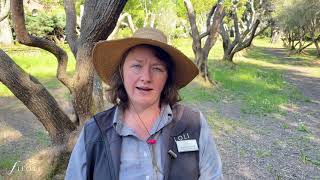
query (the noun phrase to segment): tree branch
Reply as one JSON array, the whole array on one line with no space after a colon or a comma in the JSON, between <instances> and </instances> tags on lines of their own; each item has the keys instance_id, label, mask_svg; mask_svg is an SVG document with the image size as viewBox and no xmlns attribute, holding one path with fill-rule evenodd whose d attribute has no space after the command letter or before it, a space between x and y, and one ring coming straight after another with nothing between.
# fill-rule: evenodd
<instances>
[{"instance_id":1,"label":"tree branch","mask_svg":"<svg viewBox=\"0 0 320 180\"><path fill-rule=\"evenodd\" d=\"M122 13L119 18L117 22L115 27L112 32L108 37L108 41L109 40L113 39L115 35L119 30L120 25L124 20L127 16L128 18L129 13L125 12L126 13Z\"/></svg>"},{"instance_id":2,"label":"tree branch","mask_svg":"<svg viewBox=\"0 0 320 180\"><path fill-rule=\"evenodd\" d=\"M210 31L209 30L205 32L201 34L200 34L199 38L202 39L207 36L209 35Z\"/></svg>"},{"instance_id":3,"label":"tree branch","mask_svg":"<svg viewBox=\"0 0 320 180\"><path fill-rule=\"evenodd\" d=\"M209 53L209 51L213 46L215 43L217 39L217 35L218 35L221 24L221 21L223 13L223 0L219 0L217 4L214 9L215 9L213 16L212 23L209 30L209 36L206 41L204 47L205 54Z\"/></svg>"},{"instance_id":4,"label":"tree branch","mask_svg":"<svg viewBox=\"0 0 320 180\"><path fill-rule=\"evenodd\" d=\"M192 44L195 55L197 50L201 50L201 41L197 25L196 24L196 18L194 10L192 4L190 0L184 0L184 3L187 10L187 13L189 20L191 28L191 36L193 39L193 44Z\"/></svg>"},{"instance_id":5,"label":"tree branch","mask_svg":"<svg viewBox=\"0 0 320 180\"><path fill-rule=\"evenodd\" d=\"M224 13L221 19L220 34L222 38L223 42L223 47L224 51L226 51L230 45L230 38L225 27L223 23L223 18L225 14Z\"/></svg>"},{"instance_id":6,"label":"tree branch","mask_svg":"<svg viewBox=\"0 0 320 180\"><path fill-rule=\"evenodd\" d=\"M44 126L49 133L51 138L54 143L62 143L66 140L66 136L75 129L75 126L68 117L59 106L55 100L41 83L34 77L28 74L17 65L5 52L0 49L0 81L9 88L12 93L20 100L24 103L29 110L35 115Z\"/></svg>"},{"instance_id":7,"label":"tree branch","mask_svg":"<svg viewBox=\"0 0 320 180\"><path fill-rule=\"evenodd\" d=\"M17 40L22 44L29 46L38 47L47 51L50 52L56 56L58 63L57 73L57 77L69 90L71 93L73 90L73 83L71 78L67 75L66 71L67 67L68 57L65 51L59 47L54 43L45 39L40 38L29 35L26 29L24 15L23 5L23 1L21 0L11 0L11 6L12 18L14 26L13 25L17 38Z\"/></svg>"},{"instance_id":8,"label":"tree branch","mask_svg":"<svg viewBox=\"0 0 320 180\"><path fill-rule=\"evenodd\" d=\"M232 11L233 15L232 13L232 18L234 22L235 32L235 40L234 40L237 44L240 40L240 34L239 25L237 13L236 11L237 9L236 5L233 5Z\"/></svg>"},{"instance_id":9,"label":"tree branch","mask_svg":"<svg viewBox=\"0 0 320 180\"><path fill-rule=\"evenodd\" d=\"M10 0L0 0L0 22L6 18L8 16L10 8Z\"/></svg>"},{"instance_id":10,"label":"tree branch","mask_svg":"<svg viewBox=\"0 0 320 180\"><path fill-rule=\"evenodd\" d=\"M136 31L135 28L132 18L132 17L129 13L127 18L128 20L129 28L130 28L132 33L134 33Z\"/></svg>"},{"instance_id":11,"label":"tree branch","mask_svg":"<svg viewBox=\"0 0 320 180\"><path fill-rule=\"evenodd\" d=\"M78 49L77 45L78 37L76 29L77 23L77 19L76 15L75 4L74 0L64 0L64 6L66 14L66 23L65 27L66 37L67 41L72 52L75 57L77 56L77 49Z\"/></svg>"},{"instance_id":12,"label":"tree branch","mask_svg":"<svg viewBox=\"0 0 320 180\"><path fill-rule=\"evenodd\" d=\"M217 6L218 5L216 5L212 7L208 15L206 23L207 27L207 29L209 32L212 17L214 13Z\"/></svg>"},{"instance_id":13,"label":"tree branch","mask_svg":"<svg viewBox=\"0 0 320 180\"><path fill-rule=\"evenodd\" d=\"M251 35L250 35L249 39L248 39L243 43L238 46L234 49L234 53L240 51L245 48L249 47L251 44L255 36L255 33L260 23L260 20L256 20L256 21L252 27Z\"/></svg>"},{"instance_id":14,"label":"tree branch","mask_svg":"<svg viewBox=\"0 0 320 180\"><path fill-rule=\"evenodd\" d=\"M111 0L107 1L93 0L85 1L84 12L83 18L81 24L81 31L80 35L79 46L84 46L93 48L94 43L103 40L107 39L108 35L110 35L116 25L116 23L127 1L128 0Z\"/></svg>"},{"instance_id":15,"label":"tree branch","mask_svg":"<svg viewBox=\"0 0 320 180\"><path fill-rule=\"evenodd\" d=\"M251 13L250 14L250 18L247 23L247 29L249 29L253 26L254 22L254 21L256 14L254 7L254 0L249 0L248 4L249 2L250 6Z\"/></svg>"}]
</instances>

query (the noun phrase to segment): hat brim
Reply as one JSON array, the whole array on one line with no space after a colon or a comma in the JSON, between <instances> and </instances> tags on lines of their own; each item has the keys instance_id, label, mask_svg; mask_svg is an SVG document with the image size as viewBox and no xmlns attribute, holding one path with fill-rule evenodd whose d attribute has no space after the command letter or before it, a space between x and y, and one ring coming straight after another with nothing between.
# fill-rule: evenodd
<instances>
[{"instance_id":1,"label":"hat brim","mask_svg":"<svg viewBox=\"0 0 320 180\"><path fill-rule=\"evenodd\" d=\"M167 44L162 42L149 39L139 38L125 38L127 39L111 40L107 40L98 42L95 46L92 53L93 60L93 64L97 72L100 77L105 83L109 84L111 78L116 71L121 61L123 54L130 48L138 45L145 44L156 46L161 48L169 54L173 62L175 67L173 71L174 81L176 85L179 89L185 86L190 82L198 75L199 71L195 65L190 59L177 49Z\"/></svg>"}]
</instances>

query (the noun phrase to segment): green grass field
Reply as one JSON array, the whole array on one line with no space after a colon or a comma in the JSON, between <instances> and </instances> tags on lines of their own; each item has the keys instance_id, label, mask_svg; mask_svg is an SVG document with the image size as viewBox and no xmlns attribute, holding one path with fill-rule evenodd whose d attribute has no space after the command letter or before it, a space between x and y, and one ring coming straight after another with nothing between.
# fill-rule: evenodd
<instances>
[{"instance_id":1,"label":"green grass field","mask_svg":"<svg viewBox=\"0 0 320 180\"><path fill-rule=\"evenodd\" d=\"M290 100L300 99L304 98L298 92L284 81L281 69L273 69L265 67L265 63L270 63L277 61L276 57L271 57L263 51L263 47L271 47L267 39L258 39L254 41L255 47L251 48L243 53L235 56L236 62L236 67L220 60L223 54L221 42L217 42L209 54L209 66L211 74L211 78L218 83L219 88L208 87L196 82L188 86L181 91L182 98L189 103L200 103L206 101L216 101L225 97L241 99L245 103L242 107L243 112L252 113L262 113L279 112L279 105L290 103ZM22 46L18 46L10 49L7 48L7 52L14 61L27 72L39 79L48 89L55 89L63 86L55 77L57 62L54 56L40 49ZM191 48L191 39L176 39L172 41L174 45L193 60L193 52ZM68 52L69 57L68 68L68 72L71 73L74 71L75 61L68 47L64 45L64 49ZM0 96L12 96L12 93L2 84L0 84ZM303 60L305 62L311 61L309 56L305 56ZM273 47L278 47L282 45L277 44ZM20 49L20 51L15 51L15 49Z\"/></svg>"}]
</instances>

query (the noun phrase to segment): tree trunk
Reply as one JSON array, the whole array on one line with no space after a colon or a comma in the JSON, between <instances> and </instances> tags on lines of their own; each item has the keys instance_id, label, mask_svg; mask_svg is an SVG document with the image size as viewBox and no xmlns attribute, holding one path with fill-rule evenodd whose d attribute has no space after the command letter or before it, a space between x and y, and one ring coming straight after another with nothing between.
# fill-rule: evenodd
<instances>
[{"instance_id":1,"label":"tree trunk","mask_svg":"<svg viewBox=\"0 0 320 180\"><path fill-rule=\"evenodd\" d=\"M37 79L23 71L20 67L15 64L14 61L1 50L0 51L0 81L8 87L15 96L25 104L32 113L36 116L46 129L48 131L53 143L57 144L61 144L65 142L68 134L74 130L75 130L75 127L68 117L59 106L55 100L45 88Z\"/></svg>"},{"instance_id":2,"label":"tree trunk","mask_svg":"<svg viewBox=\"0 0 320 180\"><path fill-rule=\"evenodd\" d=\"M235 53L232 53L227 51L225 52L224 53L223 60L226 61L233 63L233 58Z\"/></svg>"},{"instance_id":3,"label":"tree trunk","mask_svg":"<svg viewBox=\"0 0 320 180\"><path fill-rule=\"evenodd\" d=\"M93 102L92 100L93 80L94 71L93 66L91 62L91 49L93 48L85 47L80 47L78 48L77 59L75 76L76 82L75 80L74 84L73 103L75 111L79 120L80 125L82 126L85 121L91 118L94 113L94 109L92 108Z\"/></svg>"},{"instance_id":4,"label":"tree trunk","mask_svg":"<svg viewBox=\"0 0 320 180\"><path fill-rule=\"evenodd\" d=\"M93 98L93 87L94 71L92 61L92 55L91 53L95 42L107 39L108 35L110 35L116 25L117 21L124 6L126 2L125 0L119 1L105 1L93 0L91 1L85 1L84 14L81 26L81 31L78 48L77 56L76 69L76 73L74 79L74 84L73 103L81 126L87 120L91 118L95 111L93 107L94 103Z\"/></svg>"},{"instance_id":5,"label":"tree trunk","mask_svg":"<svg viewBox=\"0 0 320 180\"><path fill-rule=\"evenodd\" d=\"M271 42L272 44L276 43L279 39L281 35L281 32L279 27L273 27L272 29Z\"/></svg>"},{"instance_id":6,"label":"tree trunk","mask_svg":"<svg viewBox=\"0 0 320 180\"><path fill-rule=\"evenodd\" d=\"M317 40L315 40L314 43L316 47L317 53L317 57L320 57L320 49L319 44Z\"/></svg>"},{"instance_id":7,"label":"tree trunk","mask_svg":"<svg viewBox=\"0 0 320 180\"><path fill-rule=\"evenodd\" d=\"M224 53L223 60L230 61L228 62L233 62L233 58L235 54L236 53L250 46L254 38L266 30L268 26L266 26L257 32L258 27L260 23L260 19L256 19L252 25L251 24L250 29L247 29L243 32L240 31L238 25L237 7L234 3L232 17L234 26L235 28L235 37L233 41L231 42L230 40L229 33L227 33L225 27L221 25L220 31L223 41L223 45Z\"/></svg>"},{"instance_id":8,"label":"tree trunk","mask_svg":"<svg viewBox=\"0 0 320 180\"><path fill-rule=\"evenodd\" d=\"M156 16L154 13L151 13L150 20L150 27L153 28L154 28L155 24Z\"/></svg>"},{"instance_id":9,"label":"tree trunk","mask_svg":"<svg viewBox=\"0 0 320 180\"><path fill-rule=\"evenodd\" d=\"M94 73L93 88L93 95L94 113L95 114L104 110L105 105L104 98L104 94L103 89L102 82L100 78L97 74L98 73Z\"/></svg>"},{"instance_id":10,"label":"tree trunk","mask_svg":"<svg viewBox=\"0 0 320 180\"><path fill-rule=\"evenodd\" d=\"M133 22L132 17L129 13L127 19L128 17L128 21L129 27L132 33L134 33L136 30Z\"/></svg>"},{"instance_id":11,"label":"tree trunk","mask_svg":"<svg viewBox=\"0 0 320 180\"><path fill-rule=\"evenodd\" d=\"M196 23L196 15L193 8L192 4L190 0L184 0L184 3L187 10L189 22L191 27L192 44L192 48L195 56L195 62L200 71L200 75L205 81L209 81L212 84L214 84L212 80L210 78L208 67L208 55L211 49L214 45L217 39L218 31L220 27L221 16L223 8L223 1L219 0L217 4L211 8L211 10L207 18L207 31L202 34L200 34ZM205 37L207 37L205 43L203 48L201 44L201 39Z\"/></svg>"},{"instance_id":12,"label":"tree trunk","mask_svg":"<svg viewBox=\"0 0 320 180\"><path fill-rule=\"evenodd\" d=\"M74 76L71 78L66 72L68 57L65 51L52 42L44 39L32 36L27 31L25 25L23 6L22 0L10 0L13 24L18 41L22 44L40 48L52 53L58 60L57 77L69 90L72 96L72 102L78 122L73 123L59 106L56 101L39 81L34 77L26 73L17 65L0 49L0 81L10 89L18 99L22 101L26 106L38 119L49 133L53 143L60 147L56 154L55 158L59 158L65 155L66 150L71 151L78 133L76 125L83 125L84 121L90 118L93 114L103 102L100 98L96 101L99 105L93 106L93 83L94 71L92 63L92 56L91 52L96 42L106 39L113 29L120 14L127 0L117 0L101 1L97 0L85 1L85 7L83 19L81 23L81 32L79 40L75 32L74 13L74 0L66 0L65 8L68 18L66 25L69 33L68 43L76 57L76 68ZM51 165L61 167L58 162ZM102 97L100 90L97 96ZM94 87L100 87L99 82ZM66 165L66 161L61 163Z\"/></svg>"}]
</instances>

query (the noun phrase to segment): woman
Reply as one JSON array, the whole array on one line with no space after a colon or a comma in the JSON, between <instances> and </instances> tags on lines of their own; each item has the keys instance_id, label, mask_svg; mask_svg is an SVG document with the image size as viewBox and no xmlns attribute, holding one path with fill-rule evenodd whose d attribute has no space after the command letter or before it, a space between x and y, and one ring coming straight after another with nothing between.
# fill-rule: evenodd
<instances>
[{"instance_id":1,"label":"woman","mask_svg":"<svg viewBox=\"0 0 320 180\"><path fill-rule=\"evenodd\" d=\"M196 66L182 52L167 44L167 37L158 30L150 28L143 28L134 33L133 38L98 42L93 51L93 63L98 74L104 82L110 86L109 93L109 100L116 106L96 115L84 125L70 158L65 179L73 179L77 180L84 179L160 179L201 179L205 180L222 178L220 157L217 151L207 123L203 115L199 112L178 104L179 98L178 90L188 84L198 73Z\"/></svg>"}]
</instances>

